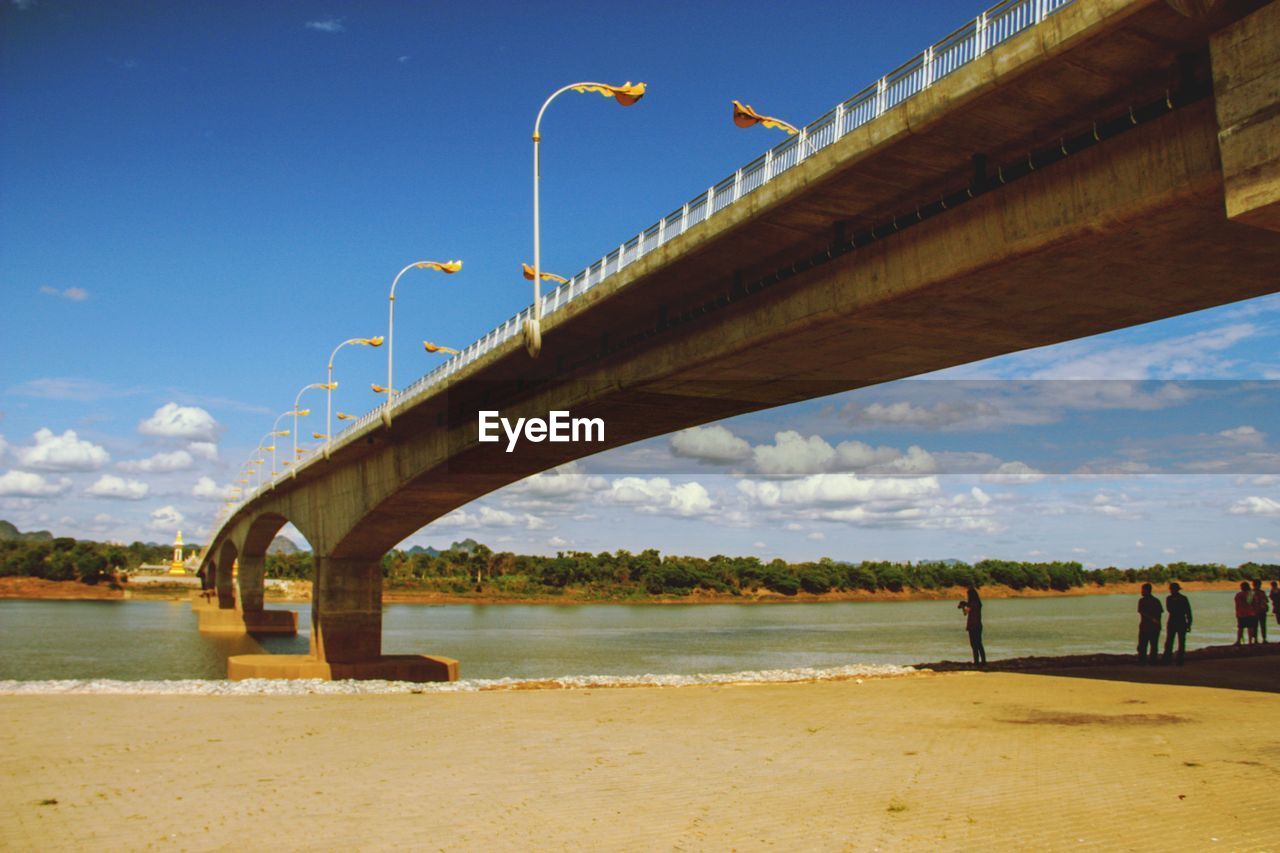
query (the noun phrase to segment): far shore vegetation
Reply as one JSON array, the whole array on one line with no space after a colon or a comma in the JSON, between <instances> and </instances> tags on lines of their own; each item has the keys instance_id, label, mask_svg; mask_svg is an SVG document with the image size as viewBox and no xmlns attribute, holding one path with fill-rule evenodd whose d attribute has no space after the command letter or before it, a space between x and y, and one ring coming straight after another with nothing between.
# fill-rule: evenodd
<instances>
[{"instance_id":1,"label":"far shore vegetation","mask_svg":"<svg viewBox=\"0 0 1280 853\"><path fill-rule=\"evenodd\" d=\"M709 558L663 555L657 549L592 553L567 551L548 557L495 551L470 539L442 551L431 549L392 550L381 558L385 592L465 597L479 594L499 599L633 601L709 595L722 600L766 594L785 597L838 593L887 594L938 591L970 585L1004 587L1014 591L1068 592L1138 582L1280 580L1280 565L1248 562L1232 568L1220 563L1170 563L1137 568L1110 567L1086 570L1079 562L1034 562L988 559L971 564L955 560L909 562L820 560L803 562L765 561L753 556L714 556ZM21 534L0 539L0 577L25 577L127 587L127 576L144 564L165 564L171 556L171 546L140 542L124 545L41 535ZM279 537L266 558L267 577L310 582L314 573L312 554Z\"/></svg>"}]
</instances>

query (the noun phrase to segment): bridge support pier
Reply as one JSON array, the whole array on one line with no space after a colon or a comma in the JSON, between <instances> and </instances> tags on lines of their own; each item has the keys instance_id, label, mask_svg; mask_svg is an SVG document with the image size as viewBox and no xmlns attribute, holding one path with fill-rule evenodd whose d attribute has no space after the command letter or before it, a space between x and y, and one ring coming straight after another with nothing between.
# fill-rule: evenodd
<instances>
[{"instance_id":1,"label":"bridge support pier","mask_svg":"<svg viewBox=\"0 0 1280 853\"><path fill-rule=\"evenodd\" d=\"M201 597L193 598L192 606L198 617L198 630L202 633L231 634L280 634L297 635L297 613L289 610L265 610L263 605L265 557L240 557L238 577L233 579L230 566L219 566L216 575L217 601L206 601Z\"/></svg>"},{"instance_id":2,"label":"bridge support pier","mask_svg":"<svg viewBox=\"0 0 1280 853\"><path fill-rule=\"evenodd\" d=\"M235 680L254 678L294 678L388 680L420 682L458 680L458 661L448 658L424 655L384 655L381 648L382 618L382 573L380 560L364 558L337 558L316 554L312 609L311 653L307 655L242 655L228 658L228 679Z\"/></svg>"}]
</instances>

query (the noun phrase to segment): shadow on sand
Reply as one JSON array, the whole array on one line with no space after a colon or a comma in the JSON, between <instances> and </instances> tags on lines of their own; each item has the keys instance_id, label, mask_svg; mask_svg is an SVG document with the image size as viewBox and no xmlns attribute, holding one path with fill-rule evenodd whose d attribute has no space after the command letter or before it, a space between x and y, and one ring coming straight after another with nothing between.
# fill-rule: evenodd
<instances>
[{"instance_id":1,"label":"shadow on sand","mask_svg":"<svg viewBox=\"0 0 1280 853\"><path fill-rule=\"evenodd\" d=\"M1280 642L1248 646L1214 646L1188 651L1185 665L1138 665L1136 655L1099 654L1052 657L1030 657L993 661L982 667L967 663L948 661L918 664L917 668L941 672L975 670L1158 684L1208 687L1280 693Z\"/></svg>"}]
</instances>

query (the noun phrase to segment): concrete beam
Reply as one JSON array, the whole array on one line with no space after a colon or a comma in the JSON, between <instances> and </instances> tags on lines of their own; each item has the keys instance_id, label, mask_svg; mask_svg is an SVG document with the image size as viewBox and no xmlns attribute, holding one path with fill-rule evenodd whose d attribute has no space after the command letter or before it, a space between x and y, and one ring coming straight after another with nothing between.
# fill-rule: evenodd
<instances>
[{"instance_id":1,"label":"concrete beam","mask_svg":"<svg viewBox=\"0 0 1280 853\"><path fill-rule=\"evenodd\" d=\"M1280 232L1280 2L1273 2L1211 36L1210 47L1227 216L1231 220Z\"/></svg>"}]
</instances>

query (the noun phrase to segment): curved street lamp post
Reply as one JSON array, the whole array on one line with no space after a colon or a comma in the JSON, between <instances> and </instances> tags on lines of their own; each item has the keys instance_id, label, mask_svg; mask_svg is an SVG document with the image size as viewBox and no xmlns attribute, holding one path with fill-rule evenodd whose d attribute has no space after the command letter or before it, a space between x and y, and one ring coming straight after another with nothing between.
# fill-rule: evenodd
<instances>
[{"instance_id":1,"label":"curved street lamp post","mask_svg":"<svg viewBox=\"0 0 1280 853\"><path fill-rule=\"evenodd\" d=\"M595 92L607 97L612 97L622 106L631 106L643 97L646 91L646 84L642 82L633 85L629 81L620 87L596 82L579 82L562 87L549 96L538 112L532 137L533 145L533 213L534 260L532 277L534 294L533 315L525 322L523 330L526 348L532 357L538 357L541 345L541 330L540 325L542 316L541 283L542 279L540 245L540 126L543 115L552 101L562 93L572 90L580 93Z\"/></svg>"}]
</instances>

